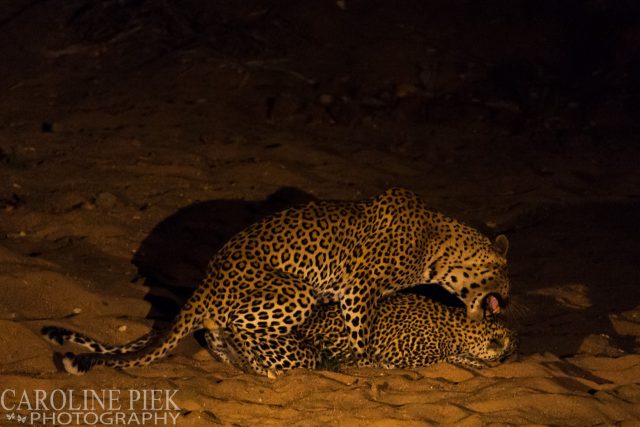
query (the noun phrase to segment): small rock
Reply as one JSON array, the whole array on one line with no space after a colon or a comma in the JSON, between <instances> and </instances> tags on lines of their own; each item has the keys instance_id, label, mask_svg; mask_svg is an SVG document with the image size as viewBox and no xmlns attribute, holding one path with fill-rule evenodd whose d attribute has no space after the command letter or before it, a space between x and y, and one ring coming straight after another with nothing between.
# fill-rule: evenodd
<instances>
[{"instance_id":1,"label":"small rock","mask_svg":"<svg viewBox=\"0 0 640 427\"><path fill-rule=\"evenodd\" d=\"M571 308L583 310L593 306L589 296L588 288L585 285L577 283L571 283L561 286L563 287L549 287L531 291L530 294L548 296L553 297L558 303Z\"/></svg>"},{"instance_id":2,"label":"small rock","mask_svg":"<svg viewBox=\"0 0 640 427\"><path fill-rule=\"evenodd\" d=\"M118 331L120 332L124 332L128 329L127 326L128 325L122 325L118 327Z\"/></svg>"},{"instance_id":3,"label":"small rock","mask_svg":"<svg viewBox=\"0 0 640 427\"><path fill-rule=\"evenodd\" d=\"M584 339L581 344L578 351L580 353L584 353L594 355L603 355L611 357L619 357L625 353L621 350L610 345L610 339L607 335L601 334L591 334Z\"/></svg>"},{"instance_id":4,"label":"small rock","mask_svg":"<svg viewBox=\"0 0 640 427\"><path fill-rule=\"evenodd\" d=\"M625 336L633 336L640 337L640 324L636 321L631 321L614 314L610 314L609 318L615 331L619 334Z\"/></svg>"},{"instance_id":5,"label":"small rock","mask_svg":"<svg viewBox=\"0 0 640 427\"><path fill-rule=\"evenodd\" d=\"M117 205L118 201L117 197L111 193L105 192L101 192L96 196L95 200L95 204L98 208L105 209L111 209Z\"/></svg>"}]
</instances>

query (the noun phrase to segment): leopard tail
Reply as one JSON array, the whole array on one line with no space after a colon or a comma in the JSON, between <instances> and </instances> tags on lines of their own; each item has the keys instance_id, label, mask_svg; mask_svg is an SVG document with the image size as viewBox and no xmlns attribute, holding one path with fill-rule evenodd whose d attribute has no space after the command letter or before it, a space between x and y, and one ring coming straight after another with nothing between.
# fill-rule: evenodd
<instances>
[{"instance_id":1,"label":"leopard tail","mask_svg":"<svg viewBox=\"0 0 640 427\"><path fill-rule=\"evenodd\" d=\"M143 347L133 351L118 353L87 353L75 354L70 352L65 354L61 361L65 370L72 374L81 375L87 372L94 366L103 366L124 369L134 367L145 366L163 357L177 346L181 339L188 335L191 331L202 324L205 316L204 309L200 307L202 290L200 287L185 304L169 328L162 332L151 336L147 343Z\"/></svg>"}]
</instances>

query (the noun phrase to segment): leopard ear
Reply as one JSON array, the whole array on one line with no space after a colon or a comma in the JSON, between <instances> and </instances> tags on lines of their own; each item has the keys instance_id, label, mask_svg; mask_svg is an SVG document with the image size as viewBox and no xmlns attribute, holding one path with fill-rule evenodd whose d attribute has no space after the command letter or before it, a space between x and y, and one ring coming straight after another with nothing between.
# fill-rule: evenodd
<instances>
[{"instance_id":1,"label":"leopard ear","mask_svg":"<svg viewBox=\"0 0 640 427\"><path fill-rule=\"evenodd\" d=\"M502 235L498 235L492 245L493 247L501 256L506 257L509 247L509 241L507 237L505 235L501 234Z\"/></svg>"}]
</instances>

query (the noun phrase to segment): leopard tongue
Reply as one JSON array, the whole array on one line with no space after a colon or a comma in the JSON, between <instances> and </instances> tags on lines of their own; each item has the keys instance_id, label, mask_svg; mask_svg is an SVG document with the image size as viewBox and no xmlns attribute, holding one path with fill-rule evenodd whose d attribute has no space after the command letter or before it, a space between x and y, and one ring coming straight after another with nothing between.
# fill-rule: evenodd
<instances>
[{"instance_id":1,"label":"leopard tongue","mask_svg":"<svg viewBox=\"0 0 640 427\"><path fill-rule=\"evenodd\" d=\"M498 299L494 296L493 295L489 295L486 301L487 307L491 313L495 314L499 314L501 310Z\"/></svg>"}]
</instances>

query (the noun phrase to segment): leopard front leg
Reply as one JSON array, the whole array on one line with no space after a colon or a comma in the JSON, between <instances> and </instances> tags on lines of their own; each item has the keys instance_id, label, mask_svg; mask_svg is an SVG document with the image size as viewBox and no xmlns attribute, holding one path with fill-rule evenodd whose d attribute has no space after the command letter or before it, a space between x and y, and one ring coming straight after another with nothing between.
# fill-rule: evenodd
<instances>
[{"instance_id":1,"label":"leopard front leg","mask_svg":"<svg viewBox=\"0 0 640 427\"><path fill-rule=\"evenodd\" d=\"M450 355L445 358L445 361L449 363L464 367L480 369L486 366L485 364L478 360L469 356L461 354L455 355Z\"/></svg>"},{"instance_id":2,"label":"leopard front leg","mask_svg":"<svg viewBox=\"0 0 640 427\"><path fill-rule=\"evenodd\" d=\"M371 283L367 283L363 286L357 282L346 290L340 298L340 307L349 341L349 343L356 355L361 356L365 354L369 345L371 330L378 303L380 296L376 289L370 287Z\"/></svg>"}]
</instances>

